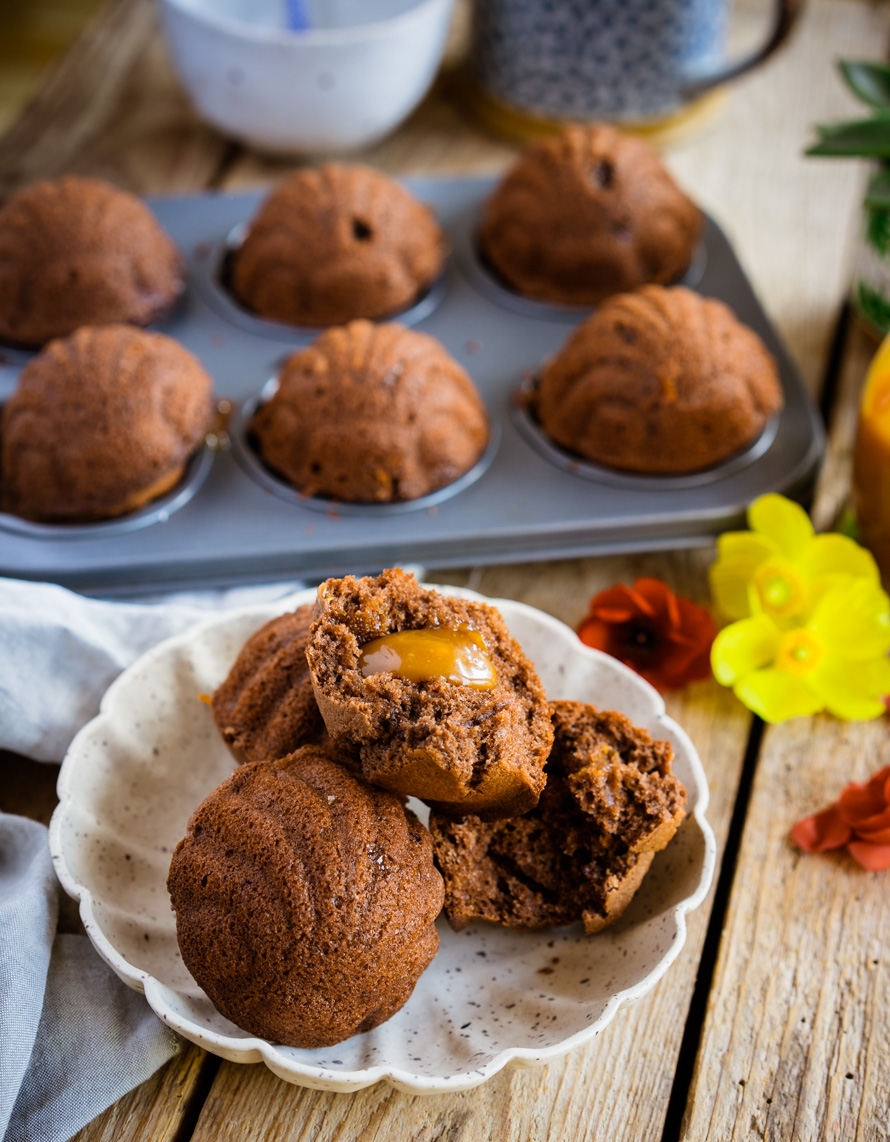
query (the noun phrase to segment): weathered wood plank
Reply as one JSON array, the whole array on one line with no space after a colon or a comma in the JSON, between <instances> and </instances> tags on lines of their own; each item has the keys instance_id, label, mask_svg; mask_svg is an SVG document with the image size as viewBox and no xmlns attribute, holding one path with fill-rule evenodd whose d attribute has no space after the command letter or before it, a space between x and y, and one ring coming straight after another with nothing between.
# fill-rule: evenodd
<instances>
[{"instance_id":1,"label":"weathered wood plank","mask_svg":"<svg viewBox=\"0 0 890 1142\"><path fill-rule=\"evenodd\" d=\"M890 761L886 722L846 723L822 717L796 720L767 729L756 774L722 941L684 1121L684 1139L724 1141L757 1138L807 1140L814 1138L879 1142L890 1132L890 1076L885 1053L890 1037L890 990L886 968L890 943L890 898L883 877L862 871L846 854L802 855L787 837L793 822L831 802L849 780L863 780ZM818 527L833 527L848 502L858 397L875 341L854 321L850 327L833 415L828 456L818 486L813 515Z\"/></svg>"},{"instance_id":2,"label":"weathered wood plank","mask_svg":"<svg viewBox=\"0 0 890 1142\"><path fill-rule=\"evenodd\" d=\"M890 1082L886 1051L890 1036L890 989L887 966L890 949L890 905L885 878L862 871L846 854L802 855L787 838L793 821L826 805L850 779L862 780L890 760L886 722L852 725L826 718L795 720L768 731L759 764L688 1106L683 1138L728 1141L754 1138L876 1140L887 1138Z\"/></svg>"},{"instance_id":3,"label":"weathered wood plank","mask_svg":"<svg viewBox=\"0 0 890 1142\"><path fill-rule=\"evenodd\" d=\"M857 725L821 718L795 721L767 730L748 812L725 929L684 1120L684 1139L886 1139L890 1090L884 1047L890 1039L890 1004L884 967L890 930L886 890L879 877L862 872L849 858L836 855L810 857L800 854L787 838L793 821L829 802L849 779L862 779L889 760L884 722ZM778 242L775 273L786 281L767 288L770 307L775 316L774 296L799 329L798 358L811 380L834 325L823 307L831 292L815 280L819 267L837 265L839 232L848 231L843 251L855 237L859 212L836 216L825 179L862 177L849 163L845 173L819 174L821 199L809 196L798 216L813 225L814 241L797 255L812 262L806 273L791 272L785 237ZM875 342L853 321L847 335L827 457L818 486L813 515L818 528L834 527L848 501L858 395ZM851 29L852 9L839 7L833 14L836 35L843 37ZM821 89L828 72L826 64L813 72L813 89ZM874 44L886 43L886 26L874 25ZM832 118L837 112L820 106L818 118ZM835 55L851 54L849 44L838 43ZM789 219L788 234L805 232ZM863 10L858 17L871 20L879 13ZM757 225L753 208L746 225ZM802 296L792 287L803 283Z\"/></svg>"},{"instance_id":4,"label":"weathered wood plank","mask_svg":"<svg viewBox=\"0 0 890 1142\"><path fill-rule=\"evenodd\" d=\"M683 1130L687 1139L886 1139L890 1090L883 1047L890 1039L890 999L881 970L890 936L890 912L881 879L862 872L848 857L803 857L787 840L793 821L831 800L847 780L864 778L888 760L885 724L849 725L824 718L796 721L768 730L760 759ZM785 237L776 248L775 274L786 278L765 290L773 316L790 313L800 335L794 348L809 380L815 378L833 326L824 282L817 282L818 266L836 265L839 248L846 262L858 222L857 211L832 219L836 179L862 177L853 163L820 175L822 199L809 200L800 213L819 237L797 255L813 262L805 274L790 271ZM848 500L858 392L875 342L854 322L849 332L832 421L830 445L816 495L814 519L818 527L833 527ZM851 9L839 7L833 14L835 55L856 54L841 40L851 29ZM822 91L828 61L813 72L813 87ZM876 44L886 42L886 27L874 26ZM814 118L833 118L837 111L821 106ZM753 204L745 222L748 227L759 225ZM789 223L788 236L803 232ZM756 279L759 267L748 261ZM772 150L772 134L763 141ZM803 282L804 295L793 288Z\"/></svg>"}]
</instances>

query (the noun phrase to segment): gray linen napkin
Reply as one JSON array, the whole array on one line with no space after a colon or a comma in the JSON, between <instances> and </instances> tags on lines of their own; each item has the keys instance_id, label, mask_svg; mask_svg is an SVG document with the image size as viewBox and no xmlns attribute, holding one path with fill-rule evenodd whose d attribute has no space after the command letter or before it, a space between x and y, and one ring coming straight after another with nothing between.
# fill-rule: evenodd
<instances>
[{"instance_id":1,"label":"gray linen napkin","mask_svg":"<svg viewBox=\"0 0 890 1142\"><path fill-rule=\"evenodd\" d=\"M21 817L0 813L0 1047L0 1134L6 1142L63 1142L133 1087L144 1081L180 1049L180 1041L153 1013L142 996L124 985L96 954L85 936L55 934L59 887L52 868L44 826Z\"/></svg>"},{"instance_id":2,"label":"gray linen napkin","mask_svg":"<svg viewBox=\"0 0 890 1142\"><path fill-rule=\"evenodd\" d=\"M303 584L295 583L233 589L225 592L198 592L169 596L159 603L108 602L84 597L55 585L0 579L0 747L40 761L60 762L75 733L98 713L100 699L113 679L129 664L155 644L224 609L283 598Z\"/></svg>"},{"instance_id":3,"label":"gray linen napkin","mask_svg":"<svg viewBox=\"0 0 890 1142\"><path fill-rule=\"evenodd\" d=\"M102 1111L148 1077L179 1050L180 1041L149 1009L143 997L123 984L103 962L85 937L56 934L59 892L48 849L46 828L36 822L0 812L0 1138L5 1142L64 1142ZM160 604L112 603L82 597L53 585L0 579L0 747L43 761L59 761L77 730L98 712L100 696L120 671L152 645L208 616L208 611L283 598L301 584L295 583L165 598Z\"/></svg>"}]
</instances>

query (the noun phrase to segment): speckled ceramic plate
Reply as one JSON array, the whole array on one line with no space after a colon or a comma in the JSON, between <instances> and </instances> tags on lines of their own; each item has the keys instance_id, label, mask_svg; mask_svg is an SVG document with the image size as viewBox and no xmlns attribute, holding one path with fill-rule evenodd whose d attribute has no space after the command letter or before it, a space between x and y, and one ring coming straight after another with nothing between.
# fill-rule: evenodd
<instances>
[{"instance_id":1,"label":"speckled ceramic plate","mask_svg":"<svg viewBox=\"0 0 890 1142\"><path fill-rule=\"evenodd\" d=\"M614 1016L620 1004L651 990L680 952L686 933L685 917L706 895L715 866L715 842L704 815L709 794L702 766L688 737L665 713L661 698L649 685L613 659L584 647L569 628L547 615L514 601L495 600L515 637L533 660L551 698L583 700L626 713L634 722L673 742L676 771L688 790L688 817L667 849L658 855L630 907L615 925L595 937L585 937L580 925L537 933L512 932L478 922L456 935L440 918L441 949L403 1009L386 1024L330 1048L311 1050L285 1047L250 1036L218 1014L182 964L165 884L170 857L195 806L232 771L233 763L200 696L220 684L245 639L266 620L313 597L310 590L285 601L226 614L159 645L122 674L104 696L100 714L78 734L67 755L59 779L60 804L51 823L50 842L56 869L64 888L79 900L82 920L97 950L126 983L141 991L158 1015L186 1038L229 1060L263 1063L283 1079L319 1089L349 1092L385 1079L401 1090L415 1093L453 1091L476 1086L505 1067L541 1064L590 1039ZM474 593L449 589L445 592L475 598Z\"/></svg>"}]
</instances>

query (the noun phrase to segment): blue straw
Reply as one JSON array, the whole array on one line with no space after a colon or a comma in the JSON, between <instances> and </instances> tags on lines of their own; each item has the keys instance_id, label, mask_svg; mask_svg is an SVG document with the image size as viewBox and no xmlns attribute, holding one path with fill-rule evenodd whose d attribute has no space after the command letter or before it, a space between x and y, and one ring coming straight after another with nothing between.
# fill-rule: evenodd
<instances>
[{"instance_id":1,"label":"blue straw","mask_svg":"<svg viewBox=\"0 0 890 1142\"><path fill-rule=\"evenodd\" d=\"M310 27L310 21L306 9L305 0L285 0L285 8L286 26L289 30L298 31L305 30Z\"/></svg>"}]
</instances>

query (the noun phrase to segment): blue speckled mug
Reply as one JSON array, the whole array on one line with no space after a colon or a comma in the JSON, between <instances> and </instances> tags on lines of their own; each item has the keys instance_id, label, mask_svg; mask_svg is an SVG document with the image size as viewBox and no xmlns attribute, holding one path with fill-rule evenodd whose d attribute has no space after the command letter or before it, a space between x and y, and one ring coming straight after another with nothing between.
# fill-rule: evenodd
<instances>
[{"instance_id":1,"label":"blue speckled mug","mask_svg":"<svg viewBox=\"0 0 890 1142\"><path fill-rule=\"evenodd\" d=\"M739 60L727 61L724 44L730 0L474 0L470 69L482 92L508 109L541 118L560 120L606 119L618 122L646 121L670 116L714 87L745 72L771 54L787 36L804 0L775 0L775 24L764 46Z\"/></svg>"}]
</instances>

